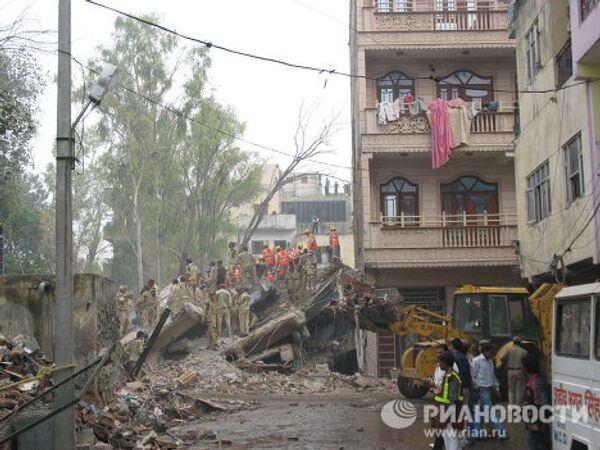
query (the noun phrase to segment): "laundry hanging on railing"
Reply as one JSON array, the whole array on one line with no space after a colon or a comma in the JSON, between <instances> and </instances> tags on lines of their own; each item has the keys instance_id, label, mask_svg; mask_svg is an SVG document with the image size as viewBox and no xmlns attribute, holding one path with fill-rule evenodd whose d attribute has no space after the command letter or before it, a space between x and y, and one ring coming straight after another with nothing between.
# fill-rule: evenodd
<instances>
[{"instance_id":1,"label":"laundry hanging on railing","mask_svg":"<svg viewBox=\"0 0 600 450\"><path fill-rule=\"evenodd\" d=\"M468 144L470 138L472 121L480 107L477 103L467 103L461 99L454 99L449 101L437 99L429 103L429 110L428 117L430 121L432 141L432 168L437 169L447 164L454 149L462 144Z\"/></svg>"},{"instance_id":2,"label":"laundry hanging on railing","mask_svg":"<svg viewBox=\"0 0 600 450\"><path fill-rule=\"evenodd\" d=\"M449 161L452 149L454 148L454 139L451 126L449 110L447 101L440 99L436 99L429 103L429 110L428 117L431 125L432 157L432 168L436 169L443 166Z\"/></svg>"}]
</instances>

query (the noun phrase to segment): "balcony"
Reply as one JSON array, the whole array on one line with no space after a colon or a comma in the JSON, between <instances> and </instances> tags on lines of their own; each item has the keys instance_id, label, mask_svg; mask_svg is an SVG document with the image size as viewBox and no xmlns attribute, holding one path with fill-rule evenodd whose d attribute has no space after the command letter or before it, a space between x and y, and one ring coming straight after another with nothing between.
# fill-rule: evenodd
<instances>
[{"instance_id":1,"label":"balcony","mask_svg":"<svg viewBox=\"0 0 600 450\"><path fill-rule=\"evenodd\" d=\"M372 0L363 7L363 37L359 36L359 42L367 46L373 40L398 44L403 47L421 47L424 43L437 46L469 48L505 47L512 47L515 43L508 38L508 13L507 2L492 0L488 1L476 0L449 2L437 0ZM403 37L393 36L394 32L401 33ZM444 33L443 41L440 41L440 33Z\"/></svg>"},{"instance_id":2,"label":"balcony","mask_svg":"<svg viewBox=\"0 0 600 450\"><path fill-rule=\"evenodd\" d=\"M410 153L427 152L431 151L431 132L428 118L423 114L414 117L408 114L401 114L399 121L389 122L384 125L378 123L376 108L367 108L366 113L367 118L366 132L363 136L363 151L376 153L381 152L405 152ZM459 150L474 151L508 151L513 149L513 144L515 128L515 112L507 109L493 112L482 112L476 115L472 122L469 145L459 147Z\"/></svg>"},{"instance_id":3,"label":"balcony","mask_svg":"<svg viewBox=\"0 0 600 450\"><path fill-rule=\"evenodd\" d=\"M383 217L381 222L372 222L368 225L365 245L366 261L368 267L387 268L476 266L502 266L513 265L517 263L513 242L517 239L516 214L497 214L461 215L457 216L445 215L436 218L417 216Z\"/></svg>"}]
</instances>

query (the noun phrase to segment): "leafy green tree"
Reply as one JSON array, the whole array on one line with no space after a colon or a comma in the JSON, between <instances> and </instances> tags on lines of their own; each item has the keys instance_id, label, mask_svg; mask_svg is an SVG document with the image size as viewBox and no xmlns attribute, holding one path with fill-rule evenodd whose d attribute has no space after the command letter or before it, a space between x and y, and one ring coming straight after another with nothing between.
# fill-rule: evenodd
<instances>
[{"instance_id":1,"label":"leafy green tree","mask_svg":"<svg viewBox=\"0 0 600 450\"><path fill-rule=\"evenodd\" d=\"M210 63L206 50L181 48L173 37L134 21L120 18L115 23L114 41L110 47L100 49L99 59L115 65L120 69L120 87L107 96L101 107L102 116L94 131L104 152L98 161L105 187L105 202L109 207L110 222L104 227L104 237L113 244L112 278L117 278L140 288L147 276L163 281L177 273L183 254L204 260L225 254L227 240L236 234L235 218L231 217L231 208L253 199L259 192L260 167L249 153L242 151L227 134L237 135L243 132L243 127L232 112L205 94L206 76ZM130 269L134 260L135 276L124 280L124 272ZM169 104L171 112L157 104ZM157 17L150 15L149 20L158 21ZM183 115L191 117L191 121L184 120ZM214 128L225 130L226 134L218 132Z\"/></svg>"}]
</instances>

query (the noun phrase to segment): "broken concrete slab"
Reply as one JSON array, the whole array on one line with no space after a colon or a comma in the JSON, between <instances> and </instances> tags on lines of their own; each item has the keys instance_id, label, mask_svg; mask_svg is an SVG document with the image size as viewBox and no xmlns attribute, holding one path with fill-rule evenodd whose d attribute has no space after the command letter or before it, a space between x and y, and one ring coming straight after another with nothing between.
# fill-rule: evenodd
<instances>
[{"instance_id":1,"label":"broken concrete slab","mask_svg":"<svg viewBox=\"0 0 600 450\"><path fill-rule=\"evenodd\" d=\"M236 360L263 352L286 338L292 339L293 332L305 332L305 317L304 313L298 310L293 310L268 322L262 326L253 331L247 336L227 347L223 352L229 360Z\"/></svg>"},{"instance_id":2,"label":"broken concrete slab","mask_svg":"<svg viewBox=\"0 0 600 450\"><path fill-rule=\"evenodd\" d=\"M154 344L149 356L149 363L156 361L160 353L168 346L181 337L193 328L204 321L204 317L202 309L190 303L185 303L179 313L168 323L164 327L158 338Z\"/></svg>"}]
</instances>

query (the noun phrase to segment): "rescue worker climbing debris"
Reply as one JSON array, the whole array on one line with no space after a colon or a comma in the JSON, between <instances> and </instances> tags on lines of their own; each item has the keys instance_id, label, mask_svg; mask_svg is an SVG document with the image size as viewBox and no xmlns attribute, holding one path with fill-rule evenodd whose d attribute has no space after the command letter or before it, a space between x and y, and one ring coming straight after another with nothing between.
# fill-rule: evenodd
<instances>
[{"instance_id":1,"label":"rescue worker climbing debris","mask_svg":"<svg viewBox=\"0 0 600 450\"><path fill-rule=\"evenodd\" d=\"M116 295L116 309L117 313L118 329L119 337L125 336L129 330L130 325L129 318L129 314L131 310L132 306L132 294L125 285L121 285Z\"/></svg>"}]
</instances>

